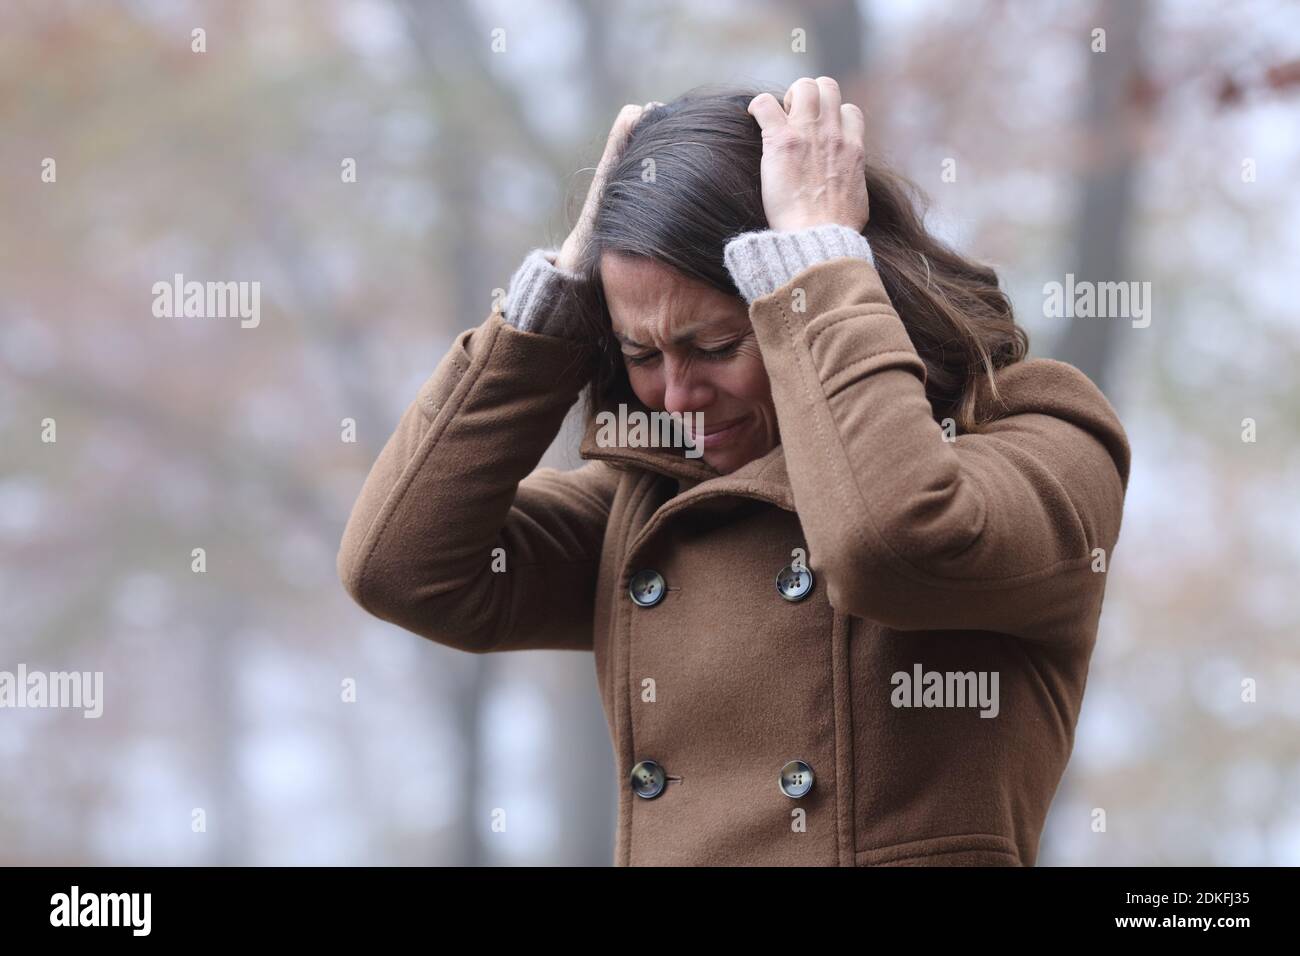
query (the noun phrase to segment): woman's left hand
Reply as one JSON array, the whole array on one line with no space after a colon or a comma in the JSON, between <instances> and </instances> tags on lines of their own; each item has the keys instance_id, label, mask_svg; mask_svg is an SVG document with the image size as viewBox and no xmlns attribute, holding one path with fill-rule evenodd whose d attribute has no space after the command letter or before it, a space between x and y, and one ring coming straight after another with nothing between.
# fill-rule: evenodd
<instances>
[{"instance_id":1,"label":"woman's left hand","mask_svg":"<svg viewBox=\"0 0 1300 956\"><path fill-rule=\"evenodd\" d=\"M861 231L868 219L869 209L865 175L865 121L861 110L853 104L841 104L838 83L824 75L814 80L805 76L795 81L786 92L784 106L768 92L753 98L747 110L757 120L762 131L761 192L769 228L786 232L834 222Z\"/></svg>"}]
</instances>

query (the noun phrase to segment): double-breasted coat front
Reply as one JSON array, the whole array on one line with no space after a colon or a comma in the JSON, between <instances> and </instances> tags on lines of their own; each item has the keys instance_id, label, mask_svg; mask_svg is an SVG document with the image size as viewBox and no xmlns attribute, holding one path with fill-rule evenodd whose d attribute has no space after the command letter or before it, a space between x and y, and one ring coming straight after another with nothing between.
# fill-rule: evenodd
<instances>
[{"instance_id":1,"label":"double-breasted coat front","mask_svg":"<svg viewBox=\"0 0 1300 956\"><path fill-rule=\"evenodd\" d=\"M1127 483L1130 452L1123 428L1101 391L1075 367L1053 360L1027 359L997 372L997 400L981 385L981 408L996 407L998 418L974 432L946 434L925 396L925 368L871 261L842 257L814 264L749 306L779 420L781 445L727 475L676 448L606 447L591 420L575 471L536 467L585 383L583 344L515 328L497 311L460 335L404 414L369 475L346 528L339 554L339 576L363 609L433 641L470 652L540 649L590 650L621 784L615 865L1033 865L1047 812L1070 754ZM610 395L605 408L648 411L631 394ZM977 685L997 698L975 702Z\"/></svg>"}]
</instances>

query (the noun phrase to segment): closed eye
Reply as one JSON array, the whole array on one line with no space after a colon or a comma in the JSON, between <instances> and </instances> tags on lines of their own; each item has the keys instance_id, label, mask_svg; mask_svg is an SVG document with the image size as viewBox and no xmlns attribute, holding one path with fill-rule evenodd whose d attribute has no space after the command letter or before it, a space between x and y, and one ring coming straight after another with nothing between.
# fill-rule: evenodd
<instances>
[{"instance_id":1,"label":"closed eye","mask_svg":"<svg viewBox=\"0 0 1300 956\"><path fill-rule=\"evenodd\" d=\"M741 339L716 349L699 349L695 350L706 360L713 361L724 359L735 353L741 344ZM632 365L638 366L648 364L659 357L660 352L651 352L640 355L634 355L624 354L625 359Z\"/></svg>"},{"instance_id":2,"label":"closed eye","mask_svg":"<svg viewBox=\"0 0 1300 956\"><path fill-rule=\"evenodd\" d=\"M740 339L729 344L713 350L699 350L701 354L710 360L715 360L727 357L736 352L740 345Z\"/></svg>"}]
</instances>

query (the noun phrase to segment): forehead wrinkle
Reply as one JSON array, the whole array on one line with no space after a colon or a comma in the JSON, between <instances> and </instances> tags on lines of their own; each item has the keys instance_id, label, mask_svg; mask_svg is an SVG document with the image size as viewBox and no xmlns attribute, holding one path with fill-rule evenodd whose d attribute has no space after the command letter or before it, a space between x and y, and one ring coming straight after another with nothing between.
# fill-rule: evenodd
<instances>
[{"instance_id":1,"label":"forehead wrinkle","mask_svg":"<svg viewBox=\"0 0 1300 956\"><path fill-rule=\"evenodd\" d=\"M697 332L707 324L704 323L694 323L672 337L671 341L675 344L683 344L693 341ZM614 329L615 336L623 343L637 347L648 347L625 335Z\"/></svg>"},{"instance_id":2,"label":"forehead wrinkle","mask_svg":"<svg viewBox=\"0 0 1300 956\"><path fill-rule=\"evenodd\" d=\"M629 333L641 334L657 341L666 339L659 332L679 328L668 341L674 344L686 344L714 331L723 332L730 326L730 317L715 302L720 296L711 294L698 283L692 283L676 272L645 259L628 259L616 254L606 253L602 260L602 278L612 314L616 301L628 318ZM618 342L634 347L646 349L656 347L639 341L615 327L613 331Z\"/></svg>"}]
</instances>

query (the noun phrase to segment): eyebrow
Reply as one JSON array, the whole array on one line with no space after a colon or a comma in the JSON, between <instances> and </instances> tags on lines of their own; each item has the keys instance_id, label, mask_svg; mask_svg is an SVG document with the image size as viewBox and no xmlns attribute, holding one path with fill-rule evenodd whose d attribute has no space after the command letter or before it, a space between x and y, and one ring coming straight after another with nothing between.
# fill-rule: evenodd
<instances>
[{"instance_id":1,"label":"eyebrow","mask_svg":"<svg viewBox=\"0 0 1300 956\"><path fill-rule=\"evenodd\" d=\"M672 342L675 344L681 344L692 341L695 338L696 332L704 328L704 325L694 325L689 327L684 331L673 337ZM615 337L621 342L628 345L639 348L650 348L651 346L644 345L624 335L616 330L614 330Z\"/></svg>"}]
</instances>

